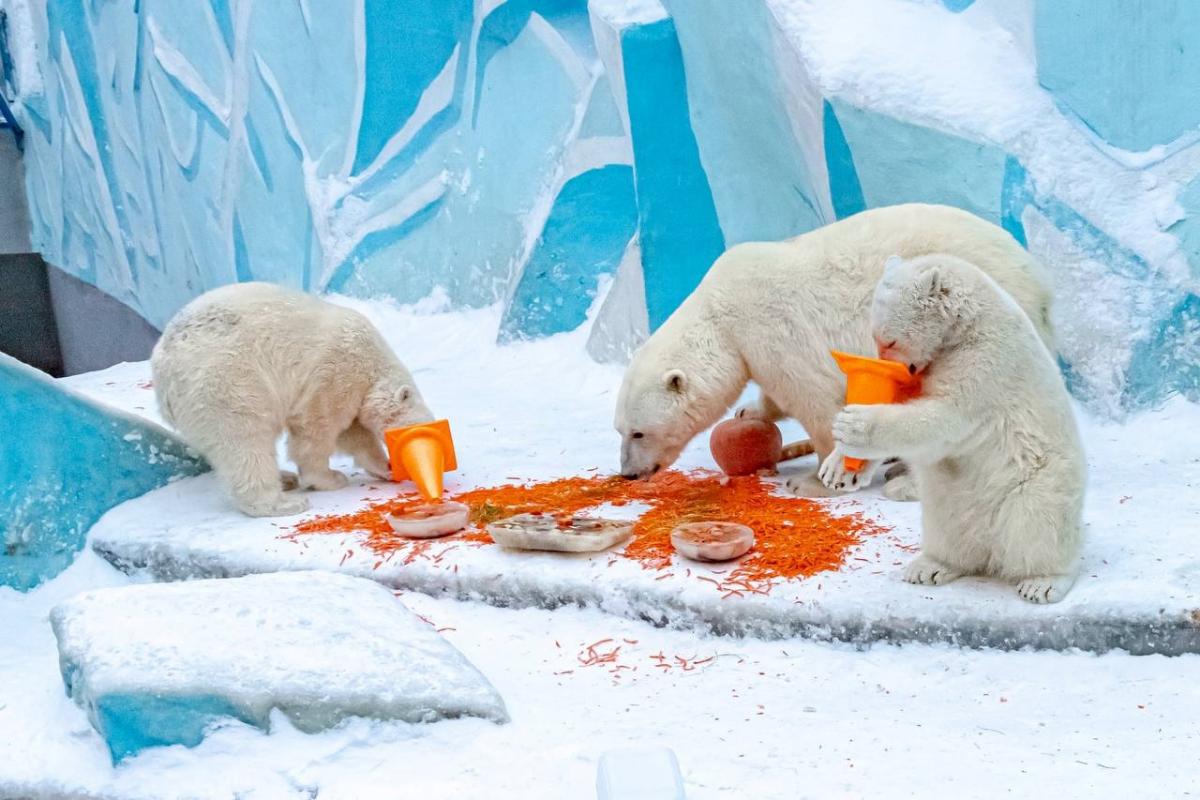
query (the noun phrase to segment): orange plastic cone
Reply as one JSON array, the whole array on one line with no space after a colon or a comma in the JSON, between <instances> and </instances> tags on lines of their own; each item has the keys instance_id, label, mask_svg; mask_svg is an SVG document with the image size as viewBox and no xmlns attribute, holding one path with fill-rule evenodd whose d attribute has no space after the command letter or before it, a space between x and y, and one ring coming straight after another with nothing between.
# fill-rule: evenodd
<instances>
[{"instance_id":1,"label":"orange plastic cone","mask_svg":"<svg viewBox=\"0 0 1200 800\"><path fill-rule=\"evenodd\" d=\"M439 420L432 423L426 423L384 431L384 437L389 456L393 481L412 480L427 502L441 499L443 491L443 473L457 468L455 449L447 420Z\"/></svg>"},{"instance_id":2,"label":"orange plastic cone","mask_svg":"<svg viewBox=\"0 0 1200 800\"><path fill-rule=\"evenodd\" d=\"M910 374L906 366L897 362L848 354L837 351L830 351L839 367L847 375L846 404L875 404L892 403L911 396L911 389L917 385L919 378ZM865 465L865 460L848 456L843 459L846 469L852 472L859 472Z\"/></svg>"}]
</instances>

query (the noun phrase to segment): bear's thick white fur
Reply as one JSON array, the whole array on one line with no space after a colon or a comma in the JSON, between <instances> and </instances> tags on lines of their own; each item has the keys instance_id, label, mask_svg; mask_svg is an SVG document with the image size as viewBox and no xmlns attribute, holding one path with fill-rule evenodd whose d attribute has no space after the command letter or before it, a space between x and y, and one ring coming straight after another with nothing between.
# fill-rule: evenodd
<instances>
[{"instance_id":1,"label":"bear's thick white fur","mask_svg":"<svg viewBox=\"0 0 1200 800\"><path fill-rule=\"evenodd\" d=\"M685 444L721 417L752 378L762 390L762 400L749 413L773 421L787 416L798 420L812 439L820 464L830 463L826 481L834 490L849 491L869 483L877 461L859 473L843 473L840 458L833 460L832 420L844 404L845 379L830 355L831 349L873 356L877 352L870 330L869 305L887 258L894 253L909 258L935 252L951 253L976 263L1011 294L1032 319L1043 341L1052 348L1049 280L1040 266L1006 231L965 211L938 205L909 204L869 210L784 242L737 244L719 258L697 288L635 354L625 374L617 405L615 425L622 437L621 472L627 476L646 476L673 463ZM824 488L812 474L788 480L797 493L820 494ZM896 483L910 480L902 474Z\"/></svg>"},{"instance_id":2,"label":"bear's thick white fur","mask_svg":"<svg viewBox=\"0 0 1200 800\"><path fill-rule=\"evenodd\" d=\"M847 406L833 421L837 452L861 458L900 457L910 466L922 505L922 552L905 570L906 581L942 585L962 575L995 575L1017 583L1020 596L1036 603L1058 602L1074 584L1081 544L1085 462L1069 396L1056 363L1026 315L1006 292L976 267L959 258L937 254L906 260L891 258L876 290L871 314L873 331L884 357L907 364L923 377L920 396L901 404Z\"/></svg>"},{"instance_id":3,"label":"bear's thick white fur","mask_svg":"<svg viewBox=\"0 0 1200 800\"><path fill-rule=\"evenodd\" d=\"M229 490L237 507L250 516L298 514L309 506L306 498L283 490L297 483L301 488L334 489L347 485L347 476L329 467L329 459L337 449L354 457L356 463L376 477L387 478L388 463L380 441L384 429L433 420L410 375L365 316L303 293L264 283L241 283L218 288L191 301L169 322L150 359L155 390L163 417L206 457ZM299 477L279 471L275 443L286 429L289 455L299 469Z\"/></svg>"}]
</instances>

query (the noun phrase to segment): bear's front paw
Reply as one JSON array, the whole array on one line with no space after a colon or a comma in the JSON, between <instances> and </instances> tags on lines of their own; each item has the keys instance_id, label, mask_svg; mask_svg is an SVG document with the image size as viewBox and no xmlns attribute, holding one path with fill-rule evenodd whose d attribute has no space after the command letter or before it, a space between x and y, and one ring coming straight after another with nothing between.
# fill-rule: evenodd
<instances>
[{"instance_id":1,"label":"bear's front paw","mask_svg":"<svg viewBox=\"0 0 1200 800\"><path fill-rule=\"evenodd\" d=\"M1017 588L1019 596L1028 601L1037 604L1048 604L1060 602L1073 585L1076 577L1073 573L1065 575L1053 575L1029 577L1018 581Z\"/></svg>"},{"instance_id":2,"label":"bear's front paw","mask_svg":"<svg viewBox=\"0 0 1200 800\"><path fill-rule=\"evenodd\" d=\"M322 472L302 472L300 478L303 488L321 491L328 491L340 489L346 487L349 482L347 476L339 471L330 469Z\"/></svg>"},{"instance_id":3,"label":"bear's front paw","mask_svg":"<svg viewBox=\"0 0 1200 800\"><path fill-rule=\"evenodd\" d=\"M903 472L887 478L883 490L884 496L891 500L901 502L911 502L919 500L916 483L911 473Z\"/></svg>"},{"instance_id":4,"label":"bear's front paw","mask_svg":"<svg viewBox=\"0 0 1200 800\"><path fill-rule=\"evenodd\" d=\"M736 409L734 416L739 419L754 420L766 420L767 417L762 408L756 404L751 404L742 406Z\"/></svg>"},{"instance_id":5,"label":"bear's front paw","mask_svg":"<svg viewBox=\"0 0 1200 800\"><path fill-rule=\"evenodd\" d=\"M355 463L366 472L373 477L382 480L390 480L391 476L390 467L389 463L383 458L375 456L360 456L355 457Z\"/></svg>"},{"instance_id":6,"label":"bear's front paw","mask_svg":"<svg viewBox=\"0 0 1200 800\"><path fill-rule=\"evenodd\" d=\"M382 480L391 480L391 474L389 465L385 462L378 464L374 464L363 466L364 470L373 477Z\"/></svg>"},{"instance_id":7,"label":"bear's front paw","mask_svg":"<svg viewBox=\"0 0 1200 800\"><path fill-rule=\"evenodd\" d=\"M802 498L821 498L835 496L836 493L825 487L814 472L806 472L792 475L785 480L785 488L795 496Z\"/></svg>"},{"instance_id":8,"label":"bear's front paw","mask_svg":"<svg viewBox=\"0 0 1200 800\"><path fill-rule=\"evenodd\" d=\"M924 555L919 555L908 564L904 570L903 577L906 582L923 585L944 585L960 577L962 573L934 559Z\"/></svg>"},{"instance_id":9,"label":"bear's front paw","mask_svg":"<svg viewBox=\"0 0 1200 800\"><path fill-rule=\"evenodd\" d=\"M818 476L824 486L838 492L852 492L869 484L873 476L875 465L869 462L864 464L862 469L856 472L846 468L845 461L846 453L840 446L835 446L833 451L821 464L818 470Z\"/></svg>"},{"instance_id":10,"label":"bear's front paw","mask_svg":"<svg viewBox=\"0 0 1200 800\"><path fill-rule=\"evenodd\" d=\"M843 454L862 459L882 458L891 454L881 451L877 443L880 406L850 405L837 414L832 424L832 434Z\"/></svg>"}]
</instances>

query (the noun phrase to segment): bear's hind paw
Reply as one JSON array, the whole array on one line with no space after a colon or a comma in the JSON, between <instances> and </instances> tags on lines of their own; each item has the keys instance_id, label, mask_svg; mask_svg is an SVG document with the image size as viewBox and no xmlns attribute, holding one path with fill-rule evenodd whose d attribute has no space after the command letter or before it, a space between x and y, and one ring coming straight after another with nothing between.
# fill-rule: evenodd
<instances>
[{"instance_id":1,"label":"bear's hind paw","mask_svg":"<svg viewBox=\"0 0 1200 800\"><path fill-rule=\"evenodd\" d=\"M909 583L924 585L944 585L960 577L963 574L934 559L924 555L919 555L905 567L903 575L904 580Z\"/></svg>"},{"instance_id":2,"label":"bear's hind paw","mask_svg":"<svg viewBox=\"0 0 1200 800\"><path fill-rule=\"evenodd\" d=\"M1039 604L1049 604L1059 602L1072 587L1075 581L1075 574L1061 574L1029 577L1017 582L1016 588L1020 597L1032 603Z\"/></svg>"},{"instance_id":3,"label":"bear's hind paw","mask_svg":"<svg viewBox=\"0 0 1200 800\"><path fill-rule=\"evenodd\" d=\"M330 491L347 487L349 480L345 474L337 470L330 469L323 472L314 472L306 473L302 472L300 477L303 488L321 491Z\"/></svg>"}]
</instances>

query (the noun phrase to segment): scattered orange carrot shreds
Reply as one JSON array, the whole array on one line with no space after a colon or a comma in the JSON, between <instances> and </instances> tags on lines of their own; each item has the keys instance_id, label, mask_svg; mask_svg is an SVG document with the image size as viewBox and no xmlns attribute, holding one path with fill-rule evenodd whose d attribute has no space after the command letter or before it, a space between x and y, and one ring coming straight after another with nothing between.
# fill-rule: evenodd
<instances>
[{"instance_id":1,"label":"scattered orange carrot shreds","mask_svg":"<svg viewBox=\"0 0 1200 800\"><path fill-rule=\"evenodd\" d=\"M634 538L619 555L639 562L649 570L670 567L673 551L669 533L679 523L720 519L747 525L755 531L755 548L715 584L724 597L766 594L775 580L805 577L841 567L850 548L864 537L887 529L857 513L833 514L818 502L773 495L774 486L755 476L727 478L715 473L668 471L646 481L629 481L619 477L573 477L526 484L510 484L461 492L453 498L470 506L475 527L448 539L452 542L492 543L484 528L488 522L521 513L536 512L567 516L606 504L620 506L635 502L649 506L634 525ZM382 557L404 554L403 564L421 558L438 559L428 553L435 540L415 542L393 533L383 514L400 512L422 501L414 496L376 502L352 514L317 517L298 524L288 538L300 535L363 532L365 548Z\"/></svg>"}]
</instances>

